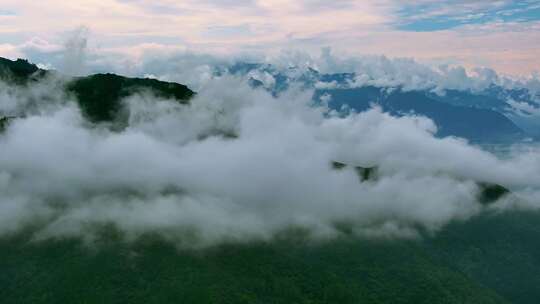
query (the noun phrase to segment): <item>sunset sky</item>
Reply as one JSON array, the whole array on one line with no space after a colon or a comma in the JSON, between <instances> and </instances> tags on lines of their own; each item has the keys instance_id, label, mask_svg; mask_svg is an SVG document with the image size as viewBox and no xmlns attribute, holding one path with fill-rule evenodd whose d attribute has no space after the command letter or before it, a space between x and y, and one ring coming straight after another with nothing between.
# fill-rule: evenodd
<instances>
[{"instance_id":1,"label":"sunset sky","mask_svg":"<svg viewBox=\"0 0 540 304\"><path fill-rule=\"evenodd\" d=\"M0 6L0 56L12 58L24 57L47 65L47 57L61 49L74 30L82 28L88 31L89 47L96 52L114 52L134 56L145 49L184 50L212 54L267 53L290 49L316 53L323 47L331 46L336 53L351 56L373 54L395 57L411 57L423 62L438 64L443 63L491 67L504 74L517 75L528 75L540 70L540 0L466 0L445 1L423 0L400 1L394 0L335 0L331 1L315 0L288 1L280 0L77 0L70 1L61 0L3 0Z\"/></svg>"}]
</instances>

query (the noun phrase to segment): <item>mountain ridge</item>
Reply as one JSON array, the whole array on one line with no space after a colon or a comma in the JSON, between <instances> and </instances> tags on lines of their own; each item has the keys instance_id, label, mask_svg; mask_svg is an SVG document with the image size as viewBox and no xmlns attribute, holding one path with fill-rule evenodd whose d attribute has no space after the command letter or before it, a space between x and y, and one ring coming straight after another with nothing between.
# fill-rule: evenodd
<instances>
[{"instance_id":1,"label":"mountain ridge","mask_svg":"<svg viewBox=\"0 0 540 304\"><path fill-rule=\"evenodd\" d=\"M97 74L81 77L66 78L64 89L68 93L74 95L83 113L90 121L95 123L104 122L111 122L117 119L121 109L121 99L136 93L149 92L157 97L167 99L173 99L180 103L185 104L196 94L186 86L178 83L161 81L156 79L144 78L134 78L108 73L106 74ZM14 61L0 57L0 79L8 83L19 85L30 85L34 81L38 81L56 75L57 71L49 71L41 69L24 59L18 59Z\"/></svg>"},{"instance_id":2,"label":"mountain ridge","mask_svg":"<svg viewBox=\"0 0 540 304\"><path fill-rule=\"evenodd\" d=\"M326 74L309 67L304 72L293 68L282 71L269 64L238 63L228 68L232 74L249 76L254 87L263 87L276 95L294 85L299 85L304 88L315 90L314 101L320 104L322 96L330 96L329 106L334 110L341 111L343 106L359 112L369 109L373 103L378 105L393 115L401 116L412 113L418 115L422 115L434 120L440 132L435 135L440 137L451 136L462 137L474 142L507 142L520 141L531 137L512 120L507 109L509 105L498 97L506 91L499 89L491 88L491 94L478 93L448 89L442 94L433 93L433 89L423 88L412 89L390 81L386 85L380 84L372 84L368 81L362 85L358 84L356 73L341 73ZM507 92L513 96L523 96L524 92ZM267 78L273 79L270 83Z\"/></svg>"},{"instance_id":3,"label":"mountain ridge","mask_svg":"<svg viewBox=\"0 0 540 304\"><path fill-rule=\"evenodd\" d=\"M274 69L271 65L255 64L237 64L228 68L228 72L234 75L249 76L251 85L255 87L263 87L275 95L285 90L294 82L298 82L306 88L315 90L314 101L319 102L322 96L331 96L329 107L339 111L345 106L356 111L364 111L377 104L390 114L398 116L410 114L426 116L434 121L439 131L436 135L440 137L453 136L462 137L474 142L511 142L522 141L530 136L503 114L505 102L493 97L482 96L460 91L448 91L446 97L429 92L405 90L399 87L390 89L372 86L349 88L343 85L351 82L355 75L354 73L322 74L312 68L306 73L300 74L294 79ZM65 90L75 96L84 114L93 122L106 122L114 120L121 108L120 100L136 92L150 91L159 97L175 99L181 103L186 103L196 94L185 85L148 78L134 78L108 73L73 78L66 83ZM24 59L13 61L0 57L0 79L18 84L24 84L58 73L41 69ZM273 74L274 83L269 85L251 75L255 70ZM479 106L467 106L463 98L480 100ZM338 84L336 88L322 88L319 83Z\"/></svg>"}]
</instances>

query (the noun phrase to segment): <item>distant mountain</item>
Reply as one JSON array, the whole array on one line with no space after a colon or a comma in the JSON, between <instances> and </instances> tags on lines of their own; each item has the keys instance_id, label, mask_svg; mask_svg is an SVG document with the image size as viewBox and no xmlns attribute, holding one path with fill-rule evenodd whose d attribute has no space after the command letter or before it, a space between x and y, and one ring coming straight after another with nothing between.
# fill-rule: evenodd
<instances>
[{"instance_id":1,"label":"distant mountain","mask_svg":"<svg viewBox=\"0 0 540 304\"><path fill-rule=\"evenodd\" d=\"M330 107L340 111L344 105L357 111L365 111L373 104L377 104L392 115L403 115L412 113L429 117L435 122L439 130L437 136L456 136L465 138L475 142L513 142L520 141L530 136L513 122L510 118L515 119L521 126L534 131L535 123L516 116L509 109L509 105L502 98L509 97L532 98L525 90L505 90L499 87L492 87L484 93L473 93L468 91L448 90L442 95L427 91L407 91L400 87L353 86L355 73L322 74L314 69L301 70L294 68L280 70L270 64L244 63L237 63L220 72L251 77L251 86L262 87L276 95L293 85L315 90L314 101L320 101L320 96L331 96ZM66 90L76 96L83 112L90 120L96 122L113 121L120 110L120 100L134 92L149 91L161 97L175 99L185 104L195 93L184 85L152 79L130 78L112 74L98 74L72 79L66 84ZM6 81L21 84L40 79L56 72L43 70L25 60L20 59L15 61L0 58L0 78Z\"/></svg>"},{"instance_id":2,"label":"distant mountain","mask_svg":"<svg viewBox=\"0 0 540 304\"><path fill-rule=\"evenodd\" d=\"M510 120L500 113L492 110L479 108L458 106L436 100L427 96L422 92L409 91L405 92L400 89L389 90L369 86L361 88L345 89L317 90L316 98L326 95L331 96L330 107L338 110L345 106L358 111L364 111L368 109L374 104L381 106L383 110L397 116L408 114L422 115L431 118L438 127L437 136L443 137L450 136L456 136L479 142L519 141L525 138L526 134Z\"/></svg>"},{"instance_id":3,"label":"distant mountain","mask_svg":"<svg viewBox=\"0 0 540 304\"><path fill-rule=\"evenodd\" d=\"M270 64L247 64L237 63L228 69L232 74L251 76L253 86L266 88L274 94L278 94L293 85L315 90L314 100L319 103L321 95L331 97L330 107L340 111L344 105L357 111L364 111L374 104L381 106L384 110L394 115L402 115L412 113L429 117L435 122L439 130L437 136L458 136L477 142L513 142L523 140L530 136L511 120L513 113L505 99L510 96L519 97L529 96L527 92L522 90L505 90L499 87L492 86L489 91L474 93L470 91L447 90L441 95L425 89L407 90L400 86L387 86L363 85L359 86L356 82L356 73L323 74L312 68L301 70L294 67L280 70Z\"/></svg>"}]
</instances>

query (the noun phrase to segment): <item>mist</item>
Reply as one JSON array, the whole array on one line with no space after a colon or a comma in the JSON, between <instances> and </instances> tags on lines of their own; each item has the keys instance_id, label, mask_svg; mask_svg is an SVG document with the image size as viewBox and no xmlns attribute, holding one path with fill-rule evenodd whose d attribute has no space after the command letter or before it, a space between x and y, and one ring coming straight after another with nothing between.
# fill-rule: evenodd
<instances>
[{"instance_id":1,"label":"mist","mask_svg":"<svg viewBox=\"0 0 540 304\"><path fill-rule=\"evenodd\" d=\"M395 118L375 107L369 111L344 115L313 104L312 92L293 88L275 97L264 90L251 88L245 79L223 76L210 79L201 86L188 106L146 94L137 94L122 100L130 123L126 129L118 131L85 120L74 100L60 88L61 79L47 79L30 87L1 84L0 113L21 116L12 121L0 136L0 237L15 234L33 226L35 240L70 237L93 240L102 227L113 224L129 241L153 232L181 246L204 247L227 242L247 242L255 240L271 240L277 235L292 229L301 229L312 239L331 239L344 233L339 227L349 225L354 235L375 238L414 238L425 232L434 233L452 221L462 221L487 211L505 212L509 208L535 209L539 206L540 172L540 150L515 152L503 159L455 137L436 138L437 128L428 118L411 115ZM478 182L498 183L511 189L515 193L490 206L484 206L477 201ZM360 182L353 166L378 167L379 177L375 180ZM350 165L341 171L331 167L334 160Z\"/></svg>"}]
</instances>

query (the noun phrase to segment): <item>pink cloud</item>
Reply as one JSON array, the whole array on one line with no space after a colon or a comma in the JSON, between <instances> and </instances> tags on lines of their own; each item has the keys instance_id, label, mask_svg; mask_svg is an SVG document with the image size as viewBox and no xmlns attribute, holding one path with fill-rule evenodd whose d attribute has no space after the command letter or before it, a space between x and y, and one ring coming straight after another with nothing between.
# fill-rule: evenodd
<instances>
[{"instance_id":1,"label":"pink cloud","mask_svg":"<svg viewBox=\"0 0 540 304\"><path fill-rule=\"evenodd\" d=\"M181 1L163 0L159 1L139 0L80 0L67 2L58 0L4 0L3 6L16 14L7 18L0 18L0 33L30 37L39 37L52 45L62 44L67 32L84 24L92 30L92 41L102 49L132 49L138 45L162 45L174 48L185 48L212 53L228 53L258 51L275 52L285 48L297 48L317 53L323 46L332 46L334 50L352 55L359 54L384 54L389 56L410 57L425 61L446 60L458 61L467 66L488 66L509 74L528 74L540 68L540 60L535 54L540 53L540 26L538 22L516 24L498 23L462 27L451 30L424 33L400 31L391 27L398 19L395 13L402 3L394 0L368 1L343 0L331 2L316 0L290 1L285 0L201 1L187 0ZM4 41L5 45L0 50L0 56L12 55L21 50L20 42ZM472 9L486 5L486 1L457 2L455 9ZM448 10L449 6L442 6L425 14L441 14ZM430 3L434 1L418 0L413 3ZM488 5L498 5L491 1Z\"/></svg>"}]
</instances>

